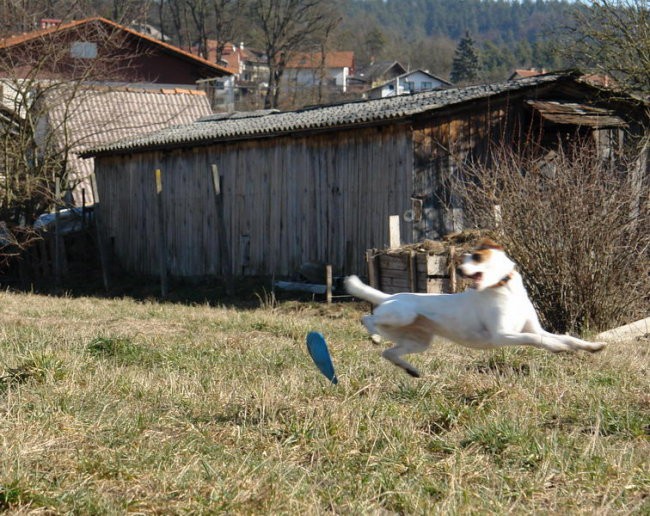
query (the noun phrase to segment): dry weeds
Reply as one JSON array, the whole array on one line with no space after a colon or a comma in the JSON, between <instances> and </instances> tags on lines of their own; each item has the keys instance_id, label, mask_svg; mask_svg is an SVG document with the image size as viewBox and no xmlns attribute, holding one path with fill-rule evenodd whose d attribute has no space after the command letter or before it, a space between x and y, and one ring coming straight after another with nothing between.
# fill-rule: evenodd
<instances>
[{"instance_id":1,"label":"dry weeds","mask_svg":"<svg viewBox=\"0 0 650 516\"><path fill-rule=\"evenodd\" d=\"M285 303L248 310L139 302L127 299L56 298L33 295L1 293L0 307L0 510L18 514L51 513L348 513L514 512L519 513L647 513L650 509L650 395L648 343L634 341L611 346L598 355L551 355L535 350L476 352L444 343L414 360L427 377L415 381L379 358L379 349L367 341L357 321L363 306L350 303L332 305ZM319 330L327 336L341 384L334 388L320 375L305 352L304 339L309 330Z\"/></svg>"}]
</instances>

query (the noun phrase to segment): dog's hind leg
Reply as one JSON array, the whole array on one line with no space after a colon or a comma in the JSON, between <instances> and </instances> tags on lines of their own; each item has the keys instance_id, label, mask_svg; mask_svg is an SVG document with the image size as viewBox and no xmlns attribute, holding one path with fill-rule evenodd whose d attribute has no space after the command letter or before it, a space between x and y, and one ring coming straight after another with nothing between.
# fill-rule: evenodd
<instances>
[{"instance_id":1,"label":"dog's hind leg","mask_svg":"<svg viewBox=\"0 0 650 516\"><path fill-rule=\"evenodd\" d=\"M361 321L367 330L370 336L371 341L375 344L379 344L381 341L381 337L375 325L374 320L374 316L370 315L367 315L362 317Z\"/></svg>"},{"instance_id":2,"label":"dog's hind leg","mask_svg":"<svg viewBox=\"0 0 650 516\"><path fill-rule=\"evenodd\" d=\"M392 336L385 335L387 331L393 332L395 329L405 327L411 324L418 316L418 314L394 301L389 301L376 307L373 314L362 317L362 323L366 328L371 338L372 342L376 344L380 343L382 337L395 341L399 340L400 335L399 331Z\"/></svg>"},{"instance_id":3,"label":"dog's hind leg","mask_svg":"<svg viewBox=\"0 0 650 516\"><path fill-rule=\"evenodd\" d=\"M402 358L402 355L407 355L410 353L416 352L409 343L405 344L398 344L384 351L381 355L383 357L397 366L400 367L409 374L415 378L420 378L421 374L414 366ZM424 349L420 350L424 352Z\"/></svg>"},{"instance_id":4,"label":"dog's hind leg","mask_svg":"<svg viewBox=\"0 0 650 516\"><path fill-rule=\"evenodd\" d=\"M407 354L424 352L428 347L435 333L435 324L430 320L425 317L418 315L411 323L404 326L395 327L386 325L378 325L379 334L396 343L395 346L384 351L381 355L394 364L403 369L410 375L414 377L421 377L419 371L412 365L403 359L402 356Z\"/></svg>"}]
</instances>

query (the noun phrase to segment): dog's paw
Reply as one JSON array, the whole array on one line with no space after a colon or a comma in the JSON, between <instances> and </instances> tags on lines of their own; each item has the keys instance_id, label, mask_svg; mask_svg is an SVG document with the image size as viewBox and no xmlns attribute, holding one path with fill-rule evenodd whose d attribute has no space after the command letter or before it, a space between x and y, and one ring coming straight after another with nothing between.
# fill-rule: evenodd
<instances>
[{"instance_id":1,"label":"dog's paw","mask_svg":"<svg viewBox=\"0 0 650 516\"><path fill-rule=\"evenodd\" d=\"M603 350L607 343L603 342L593 342L588 350L589 351L593 353L598 352Z\"/></svg>"},{"instance_id":2,"label":"dog's paw","mask_svg":"<svg viewBox=\"0 0 650 516\"><path fill-rule=\"evenodd\" d=\"M379 345L381 342L381 336L378 334L371 334L370 337L371 342L376 345Z\"/></svg>"},{"instance_id":3,"label":"dog's paw","mask_svg":"<svg viewBox=\"0 0 650 516\"><path fill-rule=\"evenodd\" d=\"M417 369L410 367L404 369L406 373L415 378L421 378L421 374Z\"/></svg>"}]
</instances>

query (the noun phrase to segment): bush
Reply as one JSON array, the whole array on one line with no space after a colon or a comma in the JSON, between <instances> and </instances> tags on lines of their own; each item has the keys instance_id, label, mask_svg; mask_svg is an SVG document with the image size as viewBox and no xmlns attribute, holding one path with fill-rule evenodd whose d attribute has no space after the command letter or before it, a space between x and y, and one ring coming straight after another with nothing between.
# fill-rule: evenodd
<instances>
[{"instance_id":1,"label":"bush","mask_svg":"<svg viewBox=\"0 0 650 516\"><path fill-rule=\"evenodd\" d=\"M572 332L598 331L645 316L650 298L650 226L648 190L645 161L625 158L603 159L589 143L579 142L564 150L523 154L515 152L505 145L492 149L488 163L470 165L462 168L462 177L455 186L466 208L466 216L470 225L496 230L509 254L519 266L532 299L544 324L553 331Z\"/></svg>"}]
</instances>

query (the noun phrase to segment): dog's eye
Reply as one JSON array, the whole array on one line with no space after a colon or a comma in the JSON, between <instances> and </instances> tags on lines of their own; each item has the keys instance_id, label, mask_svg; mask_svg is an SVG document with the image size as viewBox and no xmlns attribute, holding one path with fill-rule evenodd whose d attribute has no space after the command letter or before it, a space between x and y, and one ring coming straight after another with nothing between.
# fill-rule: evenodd
<instances>
[{"instance_id":1,"label":"dog's eye","mask_svg":"<svg viewBox=\"0 0 650 516\"><path fill-rule=\"evenodd\" d=\"M479 263L485 260L485 255L482 253L476 252L471 255L471 259L474 261Z\"/></svg>"}]
</instances>

